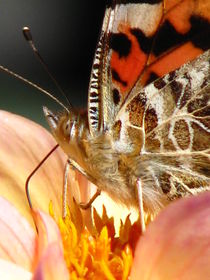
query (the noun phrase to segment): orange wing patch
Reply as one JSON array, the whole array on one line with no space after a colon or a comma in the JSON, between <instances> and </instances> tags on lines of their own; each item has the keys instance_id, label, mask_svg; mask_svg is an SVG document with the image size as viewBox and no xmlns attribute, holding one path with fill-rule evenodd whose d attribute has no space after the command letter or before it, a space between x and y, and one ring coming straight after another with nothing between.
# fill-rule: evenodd
<instances>
[{"instance_id":1,"label":"orange wing patch","mask_svg":"<svg viewBox=\"0 0 210 280\"><path fill-rule=\"evenodd\" d=\"M143 70L144 69L147 62L147 55L142 51L138 42L135 36L130 32L130 28L126 26L122 26L122 28L120 28L122 34L126 35L128 42L130 42L130 47L129 52L127 56L120 56L118 52L114 51L113 52L111 58L111 62L112 76L114 80L114 83L116 83L120 89L121 94L123 95L127 93L132 86L133 86L140 74Z\"/></svg>"},{"instance_id":2,"label":"orange wing patch","mask_svg":"<svg viewBox=\"0 0 210 280\"><path fill-rule=\"evenodd\" d=\"M166 12L163 21L155 39L155 43L148 61L149 66L142 79L142 83L144 84L151 80L150 78L152 75L156 78L164 75L171 71L176 69L185 63L192 60L205 51L210 48L210 1L198 1L186 0L184 1L166 1ZM167 43L163 42L168 39Z\"/></svg>"},{"instance_id":3,"label":"orange wing patch","mask_svg":"<svg viewBox=\"0 0 210 280\"><path fill-rule=\"evenodd\" d=\"M110 62L112 77L112 86L119 91L122 101L126 98L130 91L140 77L142 86L167 73L178 68L185 63L195 58L206 50L210 48L210 0L171 0L169 1L152 1L145 1L145 3L133 4L130 3L117 5L128 7L127 9L116 9L115 14L114 31L110 30L111 34L110 39L111 56ZM139 12L143 8L145 15L141 14L142 19L136 25L133 19L129 21L129 12L136 14L137 7ZM151 25L149 25L148 14L151 7L154 9L151 15ZM125 12L124 17L118 14ZM134 16L135 20L139 17ZM147 4L147 10L144 8ZM146 25L144 21L148 21Z\"/></svg>"},{"instance_id":4,"label":"orange wing patch","mask_svg":"<svg viewBox=\"0 0 210 280\"><path fill-rule=\"evenodd\" d=\"M110 40L111 56L110 63L112 75L112 84L118 89L123 100L134 85L145 68L148 59L148 55L152 44L152 38L156 32L162 17L163 9L162 0L154 1L154 4L150 4L151 0L144 4L131 4L131 3L116 5L124 8L117 7L115 11L114 20L115 21L110 31L111 33ZM136 34L137 32L140 38L140 40Z\"/></svg>"}]
</instances>

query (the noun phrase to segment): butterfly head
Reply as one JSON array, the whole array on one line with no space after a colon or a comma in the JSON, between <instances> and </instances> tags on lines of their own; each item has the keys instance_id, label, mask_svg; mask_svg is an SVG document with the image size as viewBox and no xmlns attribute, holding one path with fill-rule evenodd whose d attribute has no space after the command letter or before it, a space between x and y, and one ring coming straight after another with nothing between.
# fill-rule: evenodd
<instances>
[{"instance_id":1,"label":"butterfly head","mask_svg":"<svg viewBox=\"0 0 210 280\"><path fill-rule=\"evenodd\" d=\"M67 126L64 130L63 128L63 124L65 120L70 119L70 118L72 114L65 112L61 112L55 113L50 110L46 107L43 107L43 111L47 121L50 127L52 133L57 139L57 137L61 132L61 130L64 134L63 136L65 135L68 129ZM62 130L61 128L62 127Z\"/></svg>"},{"instance_id":2,"label":"butterfly head","mask_svg":"<svg viewBox=\"0 0 210 280\"><path fill-rule=\"evenodd\" d=\"M67 155L72 159L77 158L80 153L82 159L82 152L79 148L79 142L82 142L88 131L86 123L86 118L82 115L71 110L70 112L64 112L54 113L47 108L48 107L43 107L44 114L50 127L51 131L57 142Z\"/></svg>"}]
</instances>

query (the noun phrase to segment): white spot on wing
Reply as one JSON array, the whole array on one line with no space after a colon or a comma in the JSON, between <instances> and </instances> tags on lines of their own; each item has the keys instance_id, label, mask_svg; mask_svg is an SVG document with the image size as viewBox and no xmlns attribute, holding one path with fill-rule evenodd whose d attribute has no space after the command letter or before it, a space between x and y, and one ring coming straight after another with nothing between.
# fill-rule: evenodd
<instances>
[{"instance_id":1,"label":"white spot on wing","mask_svg":"<svg viewBox=\"0 0 210 280\"><path fill-rule=\"evenodd\" d=\"M114 20L113 25L109 25L111 26L111 31L115 33L119 32L119 23L124 23L128 24L132 28L140 28L142 32L143 31L146 36L151 36L155 30L158 23L161 19L162 11L162 3L155 4L151 5L152 4L141 3L143 4L130 4L122 5L124 4L117 5L114 11Z\"/></svg>"},{"instance_id":2,"label":"white spot on wing","mask_svg":"<svg viewBox=\"0 0 210 280\"><path fill-rule=\"evenodd\" d=\"M162 95L158 94L158 89L153 85L155 84L151 84L145 88L145 93L148 100L147 103L147 105L150 105L155 111L157 115L158 119L158 123L161 123L163 121L164 117L164 110L163 112L164 106L164 100Z\"/></svg>"}]
</instances>

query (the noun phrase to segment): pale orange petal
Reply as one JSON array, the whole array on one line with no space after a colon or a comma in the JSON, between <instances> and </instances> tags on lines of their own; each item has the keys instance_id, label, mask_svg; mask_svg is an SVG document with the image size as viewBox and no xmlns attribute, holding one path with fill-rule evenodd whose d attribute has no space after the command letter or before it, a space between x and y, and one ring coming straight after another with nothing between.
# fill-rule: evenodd
<instances>
[{"instance_id":1,"label":"pale orange petal","mask_svg":"<svg viewBox=\"0 0 210 280\"><path fill-rule=\"evenodd\" d=\"M0 174L1 178L0 183L0 194L12 202L27 218L33 224L24 190L26 179L31 172L43 158L56 144L52 136L44 128L33 122L22 117L4 111L0 111L0 165ZM49 202L51 199L53 202L55 214L61 215L61 198L63 182L63 177L64 163L66 158L63 152L59 150L49 157L46 162L34 176L31 180L30 187L31 200L32 200L34 206L48 212Z\"/></svg>"},{"instance_id":2,"label":"pale orange petal","mask_svg":"<svg viewBox=\"0 0 210 280\"><path fill-rule=\"evenodd\" d=\"M15 280L19 279L24 280L29 280L33 277L32 276L31 272L30 272L15 264L4 260L0 259L0 279L5 280Z\"/></svg>"},{"instance_id":3,"label":"pale orange petal","mask_svg":"<svg viewBox=\"0 0 210 280\"><path fill-rule=\"evenodd\" d=\"M38 266L35 272L33 280L59 280L57 279L68 280L69 278L69 273L64 260L63 253L58 243L51 243L48 247L43 254Z\"/></svg>"},{"instance_id":4,"label":"pale orange petal","mask_svg":"<svg viewBox=\"0 0 210 280\"><path fill-rule=\"evenodd\" d=\"M62 241L59 229L57 225L53 219L48 215L40 211L36 211L38 212L35 214L36 225L38 230L38 258L40 257L49 245L49 244L57 242L56 243L59 245L62 250Z\"/></svg>"},{"instance_id":5,"label":"pale orange petal","mask_svg":"<svg viewBox=\"0 0 210 280\"><path fill-rule=\"evenodd\" d=\"M20 215L18 211L7 201L4 198L0 197L0 258L14 263L31 272L33 265L33 260L35 252L35 235L34 231L30 225L24 217ZM0 279L5 279L3 278L0 277Z\"/></svg>"},{"instance_id":6,"label":"pale orange petal","mask_svg":"<svg viewBox=\"0 0 210 280\"><path fill-rule=\"evenodd\" d=\"M38 248L37 256L38 264L34 275L34 279L46 279L44 280L51 279L69 279L69 275L64 258L63 251L63 246L61 237L60 232L57 225L53 219L48 215L40 211L36 211L35 216L36 224L38 232Z\"/></svg>"},{"instance_id":7,"label":"pale orange petal","mask_svg":"<svg viewBox=\"0 0 210 280\"><path fill-rule=\"evenodd\" d=\"M151 280L156 279L160 280L177 279L181 280L210 279L210 192L198 196L186 199L182 199L172 204L160 214L154 222L150 224L144 235L140 240L137 246L135 254L134 263L131 275L131 279Z\"/></svg>"}]
</instances>

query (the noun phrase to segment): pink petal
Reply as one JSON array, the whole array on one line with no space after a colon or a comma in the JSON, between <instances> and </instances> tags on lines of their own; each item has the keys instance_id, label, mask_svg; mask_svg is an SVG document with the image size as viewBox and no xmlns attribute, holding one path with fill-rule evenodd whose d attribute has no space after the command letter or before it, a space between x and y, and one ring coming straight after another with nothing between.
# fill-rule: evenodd
<instances>
[{"instance_id":1,"label":"pink petal","mask_svg":"<svg viewBox=\"0 0 210 280\"><path fill-rule=\"evenodd\" d=\"M55 242L50 244L43 254L39 264L35 272L33 280L54 280L52 279L59 280L57 279L68 280L69 278L69 273L64 260L63 253L59 245Z\"/></svg>"},{"instance_id":2,"label":"pink petal","mask_svg":"<svg viewBox=\"0 0 210 280\"><path fill-rule=\"evenodd\" d=\"M192 280L197 279L210 279L210 193L206 193L195 197L191 197L187 199L182 199L172 204L160 214L154 222L150 224L145 234L140 240L137 246L131 275L131 279L151 280L156 279L160 280L165 279L173 280L174 279L184 280L188 279Z\"/></svg>"},{"instance_id":3,"label":"pink petal","mask_svg":"<svg viewBox=\"0 0 210 280\"><path fill-rule=\"evenodd\" d=\"M43 128L35 123L22 117L6 112L0 111L0 166L0 174L1 178L0 183L0 194L12 202L27 218L33 224L25 194L25 185L26 179L32 171L49 151L56 145L56 143L52 136ZM55 214L61 215L61 200L63 181L63 173L65 160L66 158L64 154L61 150L57 150L49 157L45 163L36 173L31 179L30 188L30 194L33 205L41 210L48 212L49 203L52 199L54 208Z\"/></svg>"},{"instance_id":4,"label":"pink petal","mask_svg":"<svg viewBox=\"0 0 210 280\"><path fill-rule=\"evenodd\" d=\"M18 279L25 280L29 280L32 278L32 274L28 271L17 265L13 263L5 261L5 260L0 259L0 279L7 280Z\"/></svg>"},{"instance_id":5,"label":"pink petal","mask_svg":"<svg viewBox=\"0 0 210 280\"><path fill-rule=\"evenodd\" d=\"M62 241L58 227L54 220L48 215L40 211L36 211L35 216L36 224L38 232L38 252L37 256L38 264L34 275L34 279L62 279L69 279L69 274L64 258Z\"/></svg>"},{"instance_id":6,"label":"pink petal","mask_svg":"<svg viewBox=\"0 0 210 280\"><path fill-rule=\"evenodd\" d=\"M40 211L37 211L35 218L36 220L36 224L38 231L38 254L40 258L43 252L44 252L51 243L56 243L61 249L62 250L63 248L62 241L59 229L57 225L53 219L48 215Z\"/></svg>"},{"instance_id":7,"label":"pink petal","mask_svg":"<svg viewBox=\"0 0 210 280\"><path fill-rule=\"evenodd\" d=\"M3 259L8 260L30 271L32 270L34 254L35 254L35 235L34 231L24 217L20 215L18 211L7 201L4 198L0 197L0 258Z\"/></svg>"}]
</instances>

